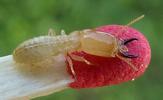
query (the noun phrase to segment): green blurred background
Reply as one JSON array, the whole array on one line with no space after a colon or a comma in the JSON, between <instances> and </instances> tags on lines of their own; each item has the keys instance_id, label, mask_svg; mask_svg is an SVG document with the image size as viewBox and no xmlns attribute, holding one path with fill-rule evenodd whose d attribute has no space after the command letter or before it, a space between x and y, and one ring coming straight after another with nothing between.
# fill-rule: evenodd
<instances>
[{"instance_id":1,"label":"green blurred background","mask_svg":"<svg viewBox=\"0 0 163 100\"><path fill-rule=\"evenodd\" d=\"M33 100L163 100L163 75L162 77L163 69L163 61L161 61L163 57L163 45L162 47L163 39L163 0L0 0L0 56L2 56L10 54L18 44L27 39L41 35L47 34L48 29L51 28L55 29L58 33L61 29L65 29L67 33L68 33L74 30L78 30L86 28L91 28L103 25L110 24L123 24L123 25L127 23L136 17L145 14L145 18L139 22L134 24L133 27L141 31L148 39L150 43L152 50L152 60L150 65L148 69L143 76L136 80L136 81L124 83L119 85L113 86L104 87L93 89L85 89L77 90L69 89L47 96L37 98Z\"/></svg>"}]
</instances>

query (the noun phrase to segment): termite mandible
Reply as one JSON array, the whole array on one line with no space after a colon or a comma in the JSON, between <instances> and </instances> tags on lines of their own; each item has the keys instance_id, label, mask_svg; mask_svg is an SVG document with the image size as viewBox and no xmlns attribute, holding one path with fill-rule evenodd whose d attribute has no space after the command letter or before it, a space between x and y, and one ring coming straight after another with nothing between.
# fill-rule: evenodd
<instances>
[{"instance_id":1,"label":"termite mandible","mask_svg":"<svg viewBox=\"0 0 163 100\"><path fill-rule=\"evenodd\" d=\"M124 40L117 39L116 37L110 34L103 32L96 31L95 29L88 29L79 31L75 31L67 35L65 33L62 29L61 34L56 36L52 30L50 28L48 35L46 36L42 36L31 39L26 41L21 44L15 49L13 53L13 57L16 63L21 64L37 67L41 67L48 66L50 60L52 59L59 54L64 54L67 61L71 69L72 74L75 76L75 72L73 68L73 65L72 60L81 61L86 63L87 64L91 64L91 62L90 62L84 58L73 54L70 52L77 51L83 51L88 54L105 57L117 57L128 64L135 70L137 70L137 69L128 59L136 58L139 56L137 55L130 54L129 55L127 46L125 45L135 40L139 40L136 38L132 38ZM125 31L125 27L130 25L143 18L145 16L143 15L135 19L126 25L124 25L124 27L123 31Z\"/></svg>"}]
</instances>

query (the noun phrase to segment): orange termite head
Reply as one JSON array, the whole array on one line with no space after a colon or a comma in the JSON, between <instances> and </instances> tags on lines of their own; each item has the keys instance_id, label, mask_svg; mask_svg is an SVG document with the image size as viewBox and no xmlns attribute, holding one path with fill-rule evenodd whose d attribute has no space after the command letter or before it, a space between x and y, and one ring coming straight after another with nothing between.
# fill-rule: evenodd
<instances>
[{"instance_id":1,"label":"orange termite head","mask_svg":"<svg viewBox=\"0 0 163 100\"><path fill-rule=\"evenodd\" d=\"M138 55L133 55L128 53L128 49L126 45L131 42L135 40L139 40L137 38L133 38L124 40L120 40L118 39L114 36L110 34L103 32L96 31L92 30L83 30L85 31L81 31L82 35L81 40L81 50L82 50L87 53L90 54L98 56L109 57L114 57L118 54L123 57L130 58L136 58L137 56Z\"/></svg>"},{"instance_id":2,"label":"orange termite head","mask_svg":"<svg viewBox=\"0 0 163 100\"><path fill-rule=\"evenodd\" d=\"M114 36L110 34L103 32L101 32L94 30L89 29L87 30L80 31L81 36L80 41L81 41L81 45L80 50L81 50L89 54L97 56L108 57L117 57L129 64L132 68L136 70L136 69L132 63L131 64L127 58L136 58L139 56L137 55L129 54L128 51L128 49L126 45L135 40L139 40L136 38L134 38L123 40L118 39Z\"/></svg>"}]
</instances>

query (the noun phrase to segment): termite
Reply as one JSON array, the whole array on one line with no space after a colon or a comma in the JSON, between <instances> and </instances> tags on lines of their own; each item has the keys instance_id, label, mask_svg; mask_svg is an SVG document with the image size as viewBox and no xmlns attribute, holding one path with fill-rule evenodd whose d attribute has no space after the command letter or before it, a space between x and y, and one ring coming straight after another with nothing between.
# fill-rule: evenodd
<instances>
[{"instance_id":1,"label":"termite","mask_svg":"<svg viewBox=\"0 0 163 100\"><path fill-rule=\"evenodd\" d=\"M24 42L15 49L13 53L13 57L16 63L39 67L48 66L49 64L49 60L54 59L52 58L59 54L64 54L67 61L71 69L72 74L75 76L75 72L73 66L72 60L74 60L84 62L87 64L91 64L91 62L84 58L83 57L72 54L73 51L83 51L88 54L105 57L117 57L128 64L135 70L137 70L137 69L128 59L136 58L139 56L137 55L129 54L128 51L127 44L133 41L138 40L137 38L132 38L124 40L121 40L110 34L103 32L96 31L95 29L85 29L87 30L75 31L73 32L68 35L66 35L64 31L60 32L63 34L56 36L53 31L49 30L49 35L45 36L36 37L36 38L28 40ZM141 16L135 19L126 25L124 25L124 29L121 30L125 31L126 26L129 26L144 17L144 15Z\"/></svg>"}]
</instances>

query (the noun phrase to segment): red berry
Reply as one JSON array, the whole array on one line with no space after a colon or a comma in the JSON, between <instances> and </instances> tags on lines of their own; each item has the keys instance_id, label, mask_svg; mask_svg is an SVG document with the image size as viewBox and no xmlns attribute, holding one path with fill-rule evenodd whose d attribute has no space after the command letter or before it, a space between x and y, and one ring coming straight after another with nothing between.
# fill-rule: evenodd
<instances>
[{"instance_id":1,"label":"red berry","mask_svg":"<svg viewBox=\"0 0 163 100\"><path fill-rule=\"evenodd\" d=\"M130 27L127 27L125 31L122 31L122 26L124 30L124 26L118 25L106 25L108 26L104 26L96 28L97 31L106 32L106 33L114 35L116 38L124 40L127 39L133 38L137 38L138 40L139 41L135 41L129 44L127 44L127 46L129 49L129 53L133 54L137 54L140 56L137 58L131 58L132 65L133 64L138 70L136 71L131 68L130 65L125 62L121 60L116 57L111 57L109 58L96 56L87 54L83 52L73 52L74 54L79 55L85 58L93 64L94 65L89 65L83 62L75 61L73 61L73 65L75 73L76 73L76 77L75 81L69 84L70 87L75 88L91 88L100 86L113 85L128 81L136 78L143 74L149 64L151 56L151 53L149 44L145 37L144 38L143 34L136 30ZM69 69L68 72L72 75L73 79L74 77L71 72L69 66L68 68Z\"/></svg>"}]
</instances>

